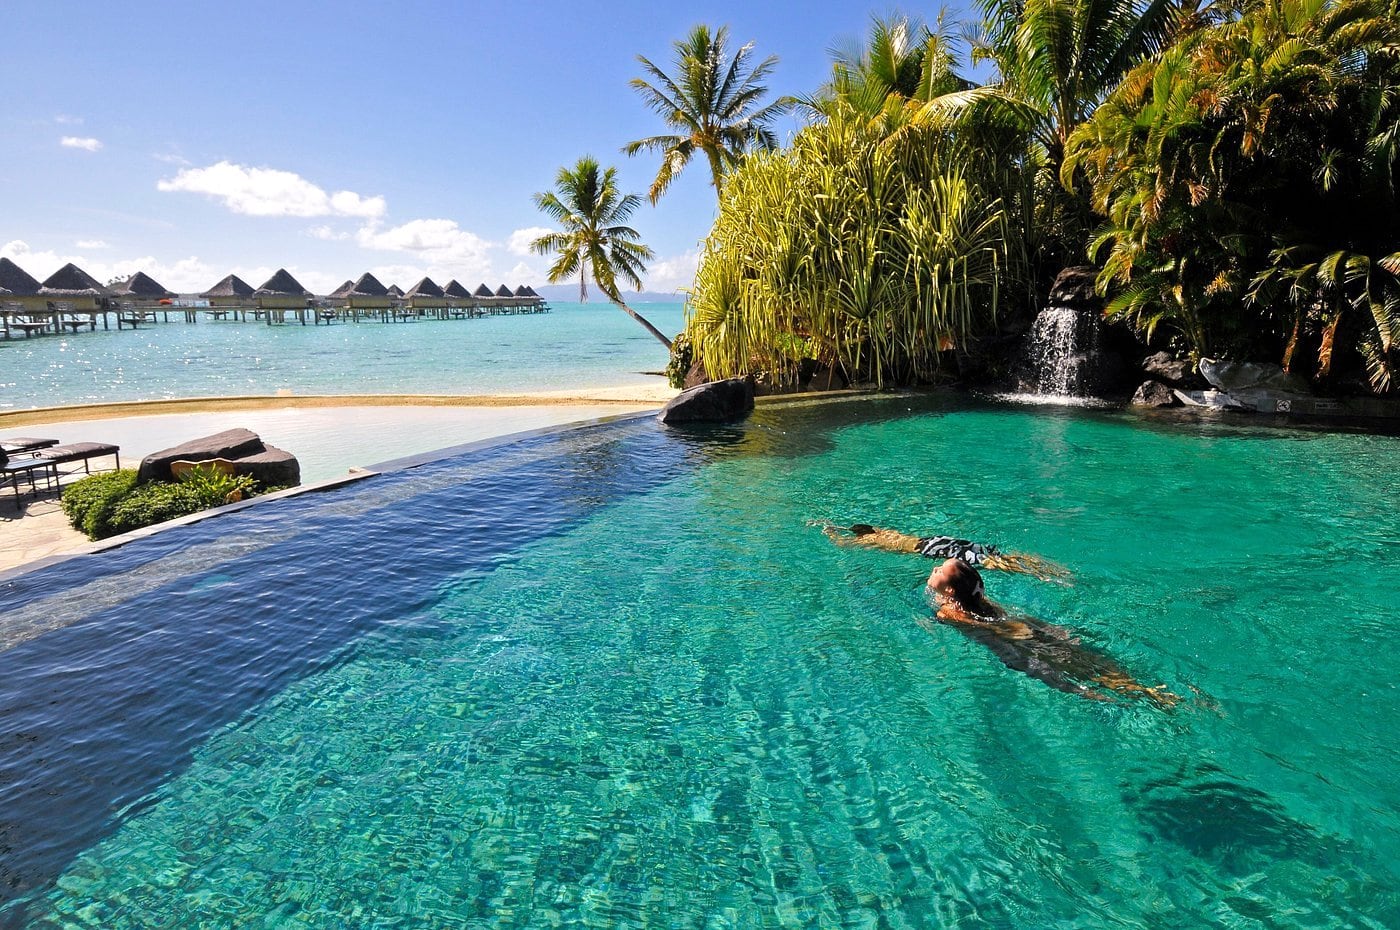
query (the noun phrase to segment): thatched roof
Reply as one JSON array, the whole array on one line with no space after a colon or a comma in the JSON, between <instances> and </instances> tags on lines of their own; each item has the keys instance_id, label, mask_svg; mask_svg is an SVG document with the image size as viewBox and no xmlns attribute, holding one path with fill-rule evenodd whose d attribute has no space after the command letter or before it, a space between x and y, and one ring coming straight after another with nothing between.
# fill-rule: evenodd
<instances>
[{"instance_id":1,"label":"thatched roof","mask_svg":"<svg viewBox=\"0 0 1400 930\"><path fill-rule=\"evenodd\" d=\"M110 292L96 280L72 263L68 263L44 281L39 290L39 295L62 297L106 297Z\"/></svg>"},{"instance_id":2,"label":"thatched roof","mask_svg":"<svg viewBox=\"0 0 1400 930\"><path fill-rule=\"evenodd\" d=\"M256 296L314 296L307 290L288 272L284 269L279 269L270 279L254 292Z\"/></svg>"},{"instance_id":3,"label":"thatched roof","mask_svg":"<svg viewBox=\"0 0 1400 930\"><path fill-rule=\"evenodd\" d=\"M8 258L0 258L0 288L4 288L6 292L15 295L25 296L37 294L40 288L40 283Z\"/></svg>"},{"instance_id":4,"label":"thatched roof","mask_svg":"<svg viewBox=\"0 0 1400 930\"><path fill-rule=\"evenodd\" d=\"M533 286L525 285L526 296L537 298L540 296L533 288Z\"/></svg>"},{"instance_id":5,"label":"thatched roof","mask_svg":"<svg viewBox=\"0 0 1400 930\"><path fill-rule=\"evenodd\" d=\"M527 297L531 296L526 286L522 285L515 290L513 296L518 297Z\"/></svg>"},{"instance_id":6,"label":"thatched roof","mask_svg":"<svg viewBox=\"0 0 1400 930\"><path fill-rule=\"evenodd\" d=\"M143 272L137 272L124 281L110 288L111 292L117 296L151 298L175 298L176 294L169 291Z\"/></svg>"},{"instance_id":7,"label":"thatched roof","mask_svg":"<svg viewBox=\"0 0 1400 930\"><path fill-rule=\"evenodd\" d=\"M388 295L388 291L382 283L370 273L366 272L357 279L353 286L352 296L384 297Z\"/></svg>"},{"instance_id":8,"label":"thatched roof","mask_svg":"<svg viewBox=\"0 0 1400 930\"><path fill-rule=\"evenodd\" d=\"M354 289L354 283L347 279L343 284L329 294L327 298L336 299L346 299L351 296L351 293Z\"/></svg>"},{"instance_id":9,"label":"thatched roof","mask_svg":"<svg viewBox=\"0 0 1400 930\"><path fill-rule=\"evenodd\" d=\"M472 295L454 278L443 290L445 296L456 298L468 298Z\"/></svg>"},{"instance_id":10,"label":"thatched roof","mask_svg":"<svg viewBox=\"0 0 1400 930\"><path fill-rule=\"evenodd\" d=\"M513 294L507 286L503 284L499 287L494 296L501 297L510 297L514 296Z\"/></svg>"},{"instance_id":11,"label":"thatched roof","mask_svg":"<svg viewBox=\"0 0 1400 930\"><path fill-rule=\"evenodd\" d=\"M387 289L387 294L392 297L400 298L404 296L404 291L396 285L390 285Z\"/></svg>"},{"instance_id":12,"label":"thatched roof","mask_svg":"<svg viewBox=\"0 0 1400 930\"><path fill-rule=\"evenodd\" d=\"M230 274L221 280L208 290L200 294L200 298L229 298L236 297L240 298L251 297L255 292L253 288L236 275Z\"/></svg>"},{"instance_id":13,"label":"thatched roof","mask_svg":"<svg viewBox=\"0 0 1400 930\"><path fill-rule=\"evenodd\" d=\"M443 289L435 283L429 277L425 277L406 292L404 296L408 298L421 297L444 297Z\"/></svg>"},{"instance_id":14,"label":"thatched roof","mask_svg":"<svg viewBox=\"0 0 1400 930\"><path fill-rule=\"evenodd\" d=\"M473 293L473 296L480 297L490 297L495 296L491 290L486 284L482 283Z\"/></svg>"}]
</instances>

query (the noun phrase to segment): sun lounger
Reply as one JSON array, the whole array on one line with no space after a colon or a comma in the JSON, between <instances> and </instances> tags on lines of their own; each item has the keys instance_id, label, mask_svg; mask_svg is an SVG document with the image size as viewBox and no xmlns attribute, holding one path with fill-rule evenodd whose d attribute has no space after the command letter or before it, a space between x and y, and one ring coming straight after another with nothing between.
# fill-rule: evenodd
<instances>
[{"instance_id":1,"label":"sun lounger","mask_svg":"<svg viewBox=\"0 0 1400 930\"><path fill-rule=\"evenodd\" d=\"M41 450L42 457L51 461L58 465L82 462L84 473L91 474L90 460L110 456L115 459L113 469L120 469L119 447L115 445L89 442L80 442L49 447ZM76 473L76 468L64 474Z\"/></svg>"},{"instance_id":2,"label":"sun lounger","mask_svg":"<svg viewBox=\"0 0 1400 930\"><path fill-rule=\"evenodd\" d=\"M58 445L58 440L52 439L28 437L11 437L4 439L0 439L0 452L10 456L26 454L37 454L39 450Z\"/></svg>"}]
</instances>

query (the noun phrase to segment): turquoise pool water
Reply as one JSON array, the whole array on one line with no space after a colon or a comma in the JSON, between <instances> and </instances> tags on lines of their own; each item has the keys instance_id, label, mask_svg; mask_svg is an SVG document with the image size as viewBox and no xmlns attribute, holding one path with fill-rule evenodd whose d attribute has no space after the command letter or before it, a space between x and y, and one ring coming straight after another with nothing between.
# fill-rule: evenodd
<instances>
[{"instance_id":1,"label":"turquoise pool water","mask_svg":"<svg viewBox=\"0 0 1400 930\"><path fill-rule=\"evenodd\" d=\"M1208 424L1158 424L1092 411L1051 413L955 400L902 398L760 412L744 428L669 434L642 420L528 442L225 518L113 553L116 562L67 564L0 589L0 746L12 806L0 818L0 876L13 899L0 921L33 926L1183 927L1400 927L1400 787L1396 780L1400 661L1388 648L1400 613L1396 438ZM1084 701L1013 672L951 628L925 625L924 559L835 548L805 521L827 518L954 532L1051 557L1075 570L1073 587L989 573L990 595L1011 607L1070 626L1144 678L1188 697L1176 711Z\"/></svg>"},{"instance_id":2,"label":"turquoise pool water","mask_svg":"<svg viewBox=\"0 0 1400 930\"><path fill-rule=\"evenodd\" d=\"M307 326L200 320L199 324L163 323L136 330L83 332L64 336L0 341L0 411L72 404L203 396L258 395L287 391L297 394L395 393L466 394L526 392L657 382L643 373L663 370L668 360L665 348L615 306L605 303L554 304L553 313L394 324L370 322ZM639 305L637 309L665 333L677 333L683 327L680 303Z\"/></svg>"}]
</instances>

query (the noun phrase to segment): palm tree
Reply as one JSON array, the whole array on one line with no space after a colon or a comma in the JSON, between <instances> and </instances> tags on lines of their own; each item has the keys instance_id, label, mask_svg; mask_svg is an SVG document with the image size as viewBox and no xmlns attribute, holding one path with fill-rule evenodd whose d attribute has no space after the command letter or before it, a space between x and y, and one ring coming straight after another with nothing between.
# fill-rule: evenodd
<instances>
[{"instance_id":1,"label":"palm tree","mask_svg":"<svg viewBox=\"0 0 1400 930\"><path fill-rule=\"evenodd\" d=\"M673 180L698 153L708 158L716 194L721 192L725 173L738 164L749 150L776 148L777 140L769 124L793 104L788 97L760 106L769 89L762 83L779 59L773 55L750 67L753 42L729 55L727 26L713 31L704 24L695 26L684 40L675 42L674 78L643 56L636 56L651 79L635 78L629 83L676 134L654 136L629 143L622 150L632 156L641 151L659 151L663 160L648 195L654 205Z\"/></svg>"},{"instance_id":2,"label":"palm tree","mask_svg":"<svg viewBox=\"0 0 1400 930\"><path fill-rule=\"evenodd\" d=\"M550 283L560 283L578 274L580 302L587 302L587 281L590 274L600 291L669 349L672 341L622 300L617 283L619 276L641 291L645 261L653 257L652 250L638 241L638 231L624 224L642 202L636 194L621 194L616 183L616 168L610 167L600 172L598 161L585 155L573 168L560 168L553 191L532 195L537 207L564 227L563 231L546 234L531 242L531 250L537 254L558 256L547 274Z\"/></svg>"}]
</instances>

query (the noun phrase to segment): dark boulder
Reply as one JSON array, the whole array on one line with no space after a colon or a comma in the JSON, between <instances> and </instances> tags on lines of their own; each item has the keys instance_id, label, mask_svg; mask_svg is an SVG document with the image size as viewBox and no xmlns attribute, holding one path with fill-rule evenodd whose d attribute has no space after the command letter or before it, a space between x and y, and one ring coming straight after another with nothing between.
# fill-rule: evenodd
<instances>
[{"instance_id":1,"label":"dark boulder","mask_svg":"<svg viewBox=\"0 0 1400 930\"><path fill-rule=\"evenodd\" d=\"M754 408L754 387L748 380L736 378L704 384L686 390L671 400L658 415L659 422L668 425L697 422L732 422L747 416Z\"/></svg>"},{"instance_id":2,"label":"dark boulder","mask_svg":"<svg viewBox=\"0 0 1400 930\"><path fill-rule=\"evenodd\" d=\"M1139 386L1131 401L1132 406L1151 407L1172 407L1180 405L1180 401L1170 387L1160 382L1148 380Z\"/></svg>"},{"instance_id":3,"label":"dark boulder","mask_svg":"<svg viewBox=\"0 0 1400 930\"><path fill-rule=\"evenodd\" d=\"M1153 379L1174 387L1197 386L1199 380L1195 368L1189 360L1175 358L1165 351L1161 351L1149 356L1143 360L1142 371Z\"/></svg>"},{"instance_id":4,"label":"dark boulder","mask_svg":"<svg viewBox=\"0 0 1400 930\"><path fill-rule=\"evenodd\" d=\"M299 463L295 456L288 452L272 446L266 446L264 451L236 459L233 463L236 474L243 474L251 476L264 488L294 486L300 484L300 474Z\"/></svg>"},{"instance_id":5,"label":"dark boulder","mask_svg":"<svg viewBox=\"0 0 1400 930\"><path fill-rule=\"evenodd\" d=\"M170 468L172 462L181 460L198 462L218 458L234 460L263 452L266 447L258 435L246 429L237 428L187 442L149 455L142 460L138 470L138 482L173 480Z\"/></svg>"},{"instance_id":6,"label":"dark boulder","mask_svg":"<svg viewBox=\"0 0 1400 930\"><path fill-rule=\"evenodd\" d=\"M1064 269L1058 274L1050 290L1047 305L1053 307L1063 307L1075 309L1099 309L1102 305L1102 299L1095 291L1097 269L1093 266L1072 266Z\"/></svg>"}]
</instances>

